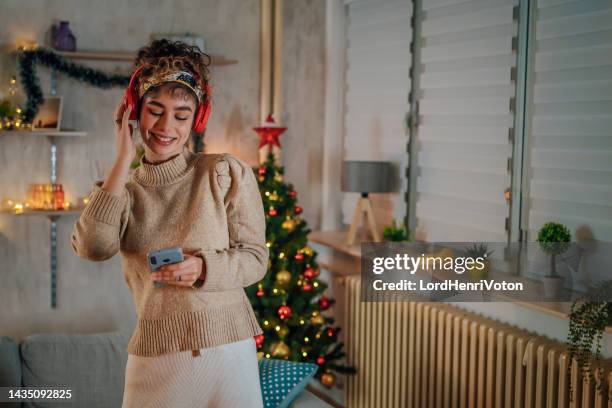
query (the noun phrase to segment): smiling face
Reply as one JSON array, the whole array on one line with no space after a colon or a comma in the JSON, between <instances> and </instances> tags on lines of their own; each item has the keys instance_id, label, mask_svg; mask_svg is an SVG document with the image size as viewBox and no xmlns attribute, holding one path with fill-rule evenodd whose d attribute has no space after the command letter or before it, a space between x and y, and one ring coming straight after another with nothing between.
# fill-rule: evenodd
<instances>
[{"instance_id":1,"label":"smiling face","mask_svg":"<svg viewBox=\"0 0 612 408\"><path fill-rule=\"evenodd\" d=\"M168 160L181 153L190 136L196 105L195 96L187 89L176 83L166 83L149 91L143 96L140 107L139 126L142 139L144 144L146 162L156 164Z\"/></svg>"}]
</instances>

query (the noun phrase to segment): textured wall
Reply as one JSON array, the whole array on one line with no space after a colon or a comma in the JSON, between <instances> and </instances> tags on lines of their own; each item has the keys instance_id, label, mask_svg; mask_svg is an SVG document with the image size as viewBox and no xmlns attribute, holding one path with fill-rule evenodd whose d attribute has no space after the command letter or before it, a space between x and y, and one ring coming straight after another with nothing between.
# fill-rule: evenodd
<instances>
[{"instance_id":1,"label":"textured wall","mask_svg":"<svg viewBox=\"0 0 612 408\"><path fill-rule=\"evenodd\" d=\"M214 108L206 139L207 152L231 151L255 165L258 138L251 128L256 125L259 100L259 56L260 0L228 0L130 1L8 0L2 2L0 17L0 41L13 44L25 38L43 43L45 34L53 19L68 19L80 49L131 51L147 43L152 32L192 32L205 38L209 52L239 60L237 65L213 67ZM31 333L48 332L91 332L120 329L131 330L135 321L132 299L123 279L119 256L101 263L90 262L76 257L69 246L69 237L75 217L62 217L58 223L58 309L50 309L49 244L49 220L38 216L17 218L9 215L0 215L0 274L2 281L0 288L0 335L12 335L18 338ZM104 177L114 158L113 112L121 94L121 89L100 90L63 78L59 82L59 94L64 96L64 126L89 132L88 139L62 140L58 143L59 155L58 178L66 187L68 200L87 195L94 179ZM28 182L48 182L49 145L46 139L33 136L21 137L11 135L0 137L0 197L24 198ZM0 58L0 80L6 85L8 76L17 72L14 62L3 52ZM85 61L89 65L110 70L128 68L127 63ZM39 68L45 93L49 90L47 69Z\"/></svg>"},{"instance_id":2,"label":"textured wall","mask_svg":"<svg viewBox=\"0 0 612 408\"><path fill-rule=\"evenodd\" d=\"M285 166L286 179L293 183L298 193L298 203L304 210L303 215L312 230L319 229L321 224L321 212L323 136L325 108L324 104L325 88L325 2L320 0L284 0L283 68L283 88L284 124L289 129L280 138L282 149L282 161Z\"/></svg>"}]
</instances>

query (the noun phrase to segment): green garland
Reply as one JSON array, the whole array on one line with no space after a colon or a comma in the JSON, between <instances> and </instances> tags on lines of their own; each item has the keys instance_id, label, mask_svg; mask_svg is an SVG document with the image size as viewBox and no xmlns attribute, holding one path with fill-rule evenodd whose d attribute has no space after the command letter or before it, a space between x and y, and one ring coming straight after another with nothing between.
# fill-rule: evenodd
<instances>
[{"instance_id":1,"label":"green garland","mask_svg":"<svg viewBox=\"0 0 612 408\"><path fill-rule=\"evenodd\" d=\"M27 98L26 106L24 110L23 116L26 123L31 123L38 111L39 107L43 100L43 94L37 74L36 69L37 63L57 71L73 79L87 83L98 88L125 87L129 84L129 76L114 74L110 75L99 70L93 69L73 62L50 50L43 48L20 51L18 58L21 83Z\"/></svg>"}]
</instances>

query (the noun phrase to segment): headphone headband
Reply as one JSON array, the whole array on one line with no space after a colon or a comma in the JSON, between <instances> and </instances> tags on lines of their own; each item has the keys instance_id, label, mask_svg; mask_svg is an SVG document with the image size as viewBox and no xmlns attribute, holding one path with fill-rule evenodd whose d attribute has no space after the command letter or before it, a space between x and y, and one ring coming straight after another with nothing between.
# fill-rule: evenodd
<instances>
[{"instance_id":1,"label":"headphone headband","mask_svg":"<svg viewBox=\"0 0 612 408\"><path fill-rule=\"evenodd\" d=\"M139 81L140 74L144 66L140 66L133 73L125 93L126 104L131 105L132 109L129 119L133 121L137 119L138 106L142 97L150 88L166 82L177 82L186 86L194 92L198 100L196 102L197 105L192 130L197 133L202 133L205 129L212 110L211 95L211 87L206 83L203 91L192 73L182 70L176 70L166 71L152 76L141 81Z\"/></svg>"}]
</instances>

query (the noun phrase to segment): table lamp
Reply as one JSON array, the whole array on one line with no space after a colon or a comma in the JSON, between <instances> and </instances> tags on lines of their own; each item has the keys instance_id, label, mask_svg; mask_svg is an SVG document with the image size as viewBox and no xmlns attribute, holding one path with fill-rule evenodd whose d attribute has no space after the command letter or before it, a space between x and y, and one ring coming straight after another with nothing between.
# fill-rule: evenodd
<instances>
[{"instance_id":1,"label":"table lamp","mask_svg":"<svg viewBox=\"0 0 612 408\"><path fill-rule=\"evenodd\" d=\"M345 192L358 192L362 195L357 203L347 237L346 244L350 246L354 243L358 227L361 223L364 217L375 242L381 241L376 224L371 202L369 198L369 193L388 193L394 190L393 185L394 175L392 166L390 162L380 161L343 161L341 183L341 190Z\"/></svg>"}]
</instances>

